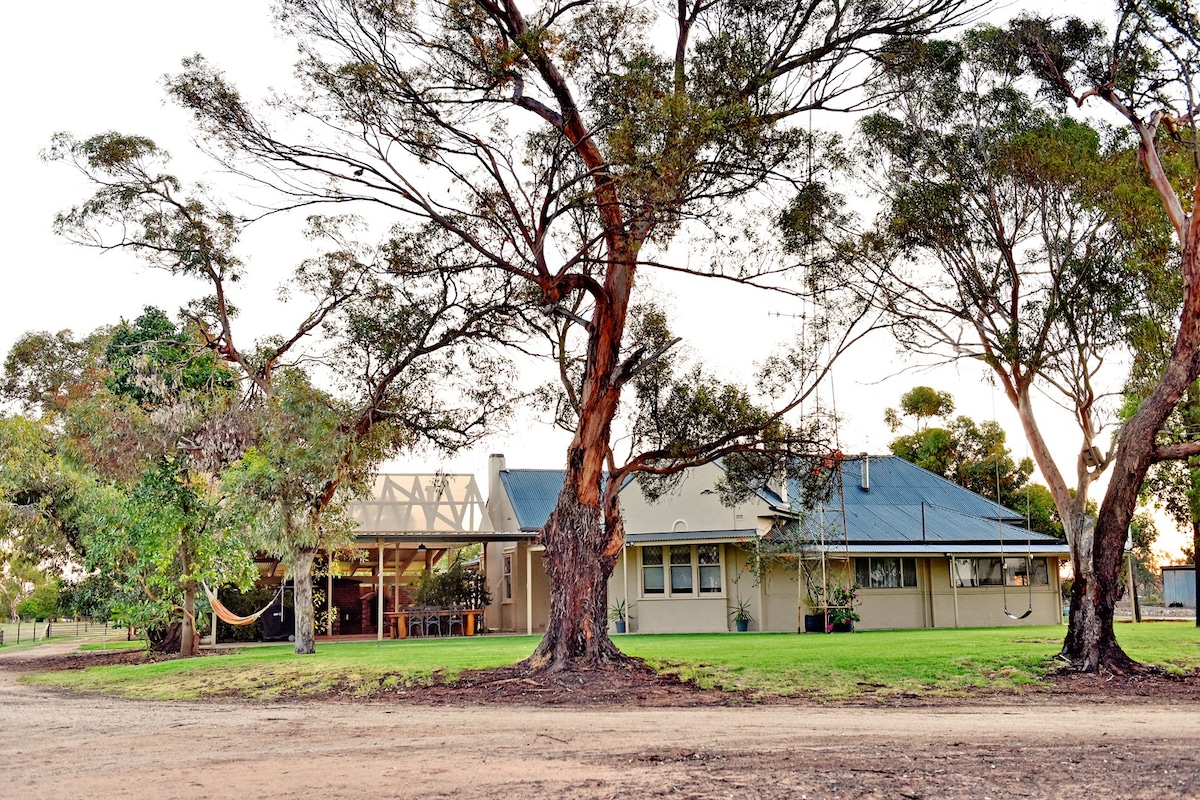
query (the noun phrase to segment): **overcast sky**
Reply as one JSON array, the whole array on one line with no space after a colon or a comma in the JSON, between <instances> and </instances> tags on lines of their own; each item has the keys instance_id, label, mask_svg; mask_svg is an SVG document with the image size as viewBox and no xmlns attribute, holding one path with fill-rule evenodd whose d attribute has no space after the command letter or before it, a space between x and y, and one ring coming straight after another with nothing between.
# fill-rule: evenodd
<instances>
[{"instance_id":1,"label":"overcast sky","mask_svg":"<svg viewBox=\"0 0 1200 800\"><path fill-rule=\"evenodd\" d=\"M67 131L81 137L111 129L148 136L173 153L173 171L188 179L221 181L214 166L194 152L188 116L165 102L161 76L178 69L181 58L199 52L228 74L248 97L259 97L270 87L286 87L295 50L275 35L267 4L230 0L211 0L206 3L165 3L160 0L69 0L63 3L11 3L6 9L6 23L0 31L0 71L7 122L0 129L0 149L7 157L0 223L4 248L3 312L0 316L0 353L26 331L72 329L78 334L137 315L149 303L172 311L206 289L199 284L159 273L120 253L102 254L55 239L50 230L54 213L82 200L87 190L78 176L65 166L43 163L39 157L54 132ZM976 365L942 368L932 372L907 372L892 343L879 338L856 351L835 372L832 388L822 393L822 404L836 403L846 420L839 431L843 451L884 453L893 435L882 422L883 410L913 385L926 384L953 392L959 411L981 420L995 418L1006 427L1015 457L1028 453L1014 413ZM795 335L799 323L787 302L697 279L654 280L676 310L676 328L688 347L728 374L745 375L771 344ZM295 315L272 300L302 252L268 224L253 230L244 243L250 274L236 301L247 313L243 324L255 335L285 330ZM567 438L541 421L525 417L483 445L448 460L410 459L391 466L398 471L448 470L477 473L483 480L488 452L504 452L511 467L561 467ZM1072 463L1080 441L1069 416L1042 399L1039 407L1060 463ZM1078 0L1053 4L1056 11L1086 14L1094 4ZM1162 543L1174 550L1183 537L1170 537Z\"/></svg>"}]
</instances>

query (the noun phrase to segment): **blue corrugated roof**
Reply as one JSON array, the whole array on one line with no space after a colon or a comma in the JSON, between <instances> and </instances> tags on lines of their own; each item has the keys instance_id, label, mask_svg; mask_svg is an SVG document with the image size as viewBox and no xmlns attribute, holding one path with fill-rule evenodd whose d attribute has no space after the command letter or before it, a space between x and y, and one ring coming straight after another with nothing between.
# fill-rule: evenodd
<instances>
[{"instance_id":1,"label":"blue corrugated roof","mask_svg":"<svg viewBox=\"0 0 1200 800\"><path fill-rule=\"evenodd\" d=\"M921 505L852 505L847 501L844 532L840 510L825 509L824 520L827 541L838 542L847 539L853 543L914 543L997 544L1002 538L1006 545L1023 546L1027 541L1050 543L1058 541L1051 537L993 519L984 519L933 506L925 506L923 517ZM817 530L822 516L814 512L807 517L806 524L813 531Z\"/></svg>"},{"instance_id":2,"label":"blue corrugated roof","mask_svg":"<svg viewBox=\"0 0 1200 800\"><path fill-rule=\"evenodd\" d=\"M1024 521L1021 515L937 475L895 456L872 456L869 460L869 489L863 489L861 483L863 459L842 461L843 493L836 492L823 507L827 535L835 539L848 539L851 543L892 542L979 544L988 543L1023 544L1030 540L1043 543L1055 543L1054 537L1027 531L1015 524ZM820 515L813 512L807 521L810 526L818 523ZM845 504L845 529L843 533L841 512L843 499Z\"/></svg>"},{"instance_id":3,"label":"blue corrugated roof","mask_svg":"<svg viewBox=\"0 0 1200 800\"><path fill-rule=\"evenodd\" d=\"M536 531L542 528L555 507L565 479L565 470L539 469L500 470L499 477L517 516L518 526L525 531Z\"/></svg>"},{"instance_id":4,"label":"blue corrugated roof","mask_svg":"<svg viewBox=\"0 0 1200 800\"><path fill-rule=\"evenodd\" d=\"M862 460L856 459L842 462L845 505L845 532L842 527L841 496L836 492L823 509L828 541L858 543L996 545L1003 536L1004 546L1023 546L1027 541L1054 545L1058 540L1040 533L1027 534L1025 528L998 522L996 503L895 456L870 457L870 490L861 489ZM564 479L564 470L536 469L501 470L500 479L512 504L521 531L539 531L555 507ZM1012 510L1000 507L1000 518L1009 524L1024 519ZM764 500L778 508L786 507L781 498L769 491L760 493ZM819 524L822 515L812 511L805 522L812 527Z\"/></svg>"},{"instance_id":5,"label":"blue corrugated roof","mask_svg":"<svg viewBox=\"0 0 1200 800\"><path fill-rule=\"evenodd\" d=\"M1022 515L896 456L869 456L869 490L864 490L861 485L864 459L856 457L841 462L844 497L847 508L854 506L902 506L907 505L937 507L969 516L1018 522L1024 519ZM839 509L842 498L835 492L826 509ZM788 485L792 496L796 494L795 482Z\"/></svg>"}]
</instances>

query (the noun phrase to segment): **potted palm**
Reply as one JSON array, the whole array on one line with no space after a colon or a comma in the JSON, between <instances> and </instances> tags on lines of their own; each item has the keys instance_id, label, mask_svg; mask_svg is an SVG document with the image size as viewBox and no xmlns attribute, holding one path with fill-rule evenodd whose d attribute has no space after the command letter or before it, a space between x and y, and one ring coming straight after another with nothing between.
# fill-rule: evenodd
<instances>
[{"instance_id":1,"label":"potted palm","mask_svg":"<svg viewBox=\"0 0 1200 800\"><path fill-rule=\"evenodd\" d=\"M750 610L750 602L739 597L730 607L730 617L734 621L737 632L746 632L749 625L753 620Z\"/></svg>"},{"instance_id":2,"label":"potted palm","mask_svg":"<svg viewBox=\"0 0 1200 800\"><path fill-rule=\"evenodd\" d=\"M613 604L609 610L609 619L614 622L616 633L621 634L626 633L627 625L627 604L626 600L622 599Z\"/></svg>"}]
</instances>

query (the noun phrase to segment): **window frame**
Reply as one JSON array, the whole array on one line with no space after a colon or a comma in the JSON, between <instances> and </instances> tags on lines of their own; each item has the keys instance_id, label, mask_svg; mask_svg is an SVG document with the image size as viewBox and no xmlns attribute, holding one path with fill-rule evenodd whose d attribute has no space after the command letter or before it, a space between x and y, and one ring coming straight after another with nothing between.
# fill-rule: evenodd
<instances>
[{"instance_id":1,"label":"window frame","mask_svg":"<svg viewBox=\"0 0 1200 800\"><path fill-rule=\"evenodd\" d=\"M951 559L954 565L950 571L950 579L951 587L957 589L993 589L1001 587L1010 588L1050 587L1050 575L1049 558L1045 556L1005 555L1002 561L1000 556L956 556ZM1000 581L990 580L983 582L980 578L980 562L1000 562L1000 573L1002 577ZM963 577L961 570L956 566L960 563L970 564L969 584L962 583ZM1019 573L1032 577L1029 582L1019 583L1014 580ZM1017 566L1009 567L1007 562L1024 562L1024 573ZM996 567L989 564L988 572L994 576ZM1038 578L1045 580L1034 580Z\"/></svg>"},{"instance_id":2,"label":"window frame","mask_svg":"<svg viewBox=\"0 0 1200 800\"><path fill-rule=\"evenodd\" d=\"M853 565L856 585L859 590L874 591L888 590L892 591L901 590L920 591L920 572L917 566L918 558L914 556L890 556L855 556ZM873 571L871 564L872 560L886 560L899 561L899 585L893 586L871 586L870 577ZM859 580L859 562L866 562L866 574L869 580L863 584ZM909 573L910 566L913 583L909 584L904 582Z\"/></svg>"},{"instance_id":3,"label":"window frame","mask_svg":"<svg viewBox=\"0 0 1200 800\"><path fill-rule=\"evenodd\" d=\"M501 598L503 603L513 603L512 587L513 569L513 558L516 551L507 551L502 554L502 581L504 596Z\"/></svg>"},{"instance_id":4,"label":"window frame","mask_svg":"<svg viewBox=\"0 0 1200 800\"><path fill-rule=\"evenodd\" d=\"M640 599L723 599L727 597L726 582L726 557L723 542L675 542L669 543L637 546L638 593ZM691 591L677 591L673 589L672 571L684 567L683 563L672 563L671 554L672 548L689 547L689 561L686 566L690 567ZM701 579L702 570L710 570L715 566L719 571L719 588L714 591L705 591ZM658 570L661 574L662 591L646 591L646 575L648 570ZM717 564L700 564L699 547L715 547ZM644 556L648 550L656 550L661 553L661 562L646 564Z\"/></svg>"}]
</instances>

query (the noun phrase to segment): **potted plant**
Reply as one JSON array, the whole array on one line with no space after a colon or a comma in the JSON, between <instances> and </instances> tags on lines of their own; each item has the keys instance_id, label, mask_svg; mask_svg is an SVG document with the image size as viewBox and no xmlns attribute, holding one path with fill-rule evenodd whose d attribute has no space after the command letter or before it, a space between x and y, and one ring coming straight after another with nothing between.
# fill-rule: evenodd
<instances>
[{"instance_id":1,"label":"potted plant","mask_svg":"<svg viewBox=\"0 0 1200 800\"><path fill-rule=\"evenodd\" d=\"M737 632L746 632L750 623L753 619L750 613L750 601L739 597L730 607L730 617L734 621Z\"/></svg>"},{"instance_id":2,"label":"potted plant","mask_svg":"<svg viewBox=\"0 0 1200 800\"><path fill-rule=\"evenodd\" d=\"M609 610L609 619L614 622L616 633L621 634L626 633L627 625L627 601L623 599L614 603Z\"/></svg>"},{"instance_id":3,"label":"potted plant","mask_svg":"<svg viewBox=\"0 0 1200 800\"><path fill-rule=\"evenodd\" d=\"M857 587L834 586L829 593L829 604L827 610L827 623L831 632L852 632L854 628L854 622L859 621L860 617L854 609L854 605L858 598Z\"/></svg>"}]
</instances>

